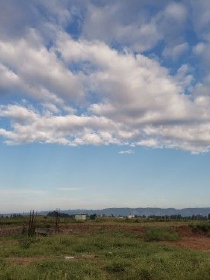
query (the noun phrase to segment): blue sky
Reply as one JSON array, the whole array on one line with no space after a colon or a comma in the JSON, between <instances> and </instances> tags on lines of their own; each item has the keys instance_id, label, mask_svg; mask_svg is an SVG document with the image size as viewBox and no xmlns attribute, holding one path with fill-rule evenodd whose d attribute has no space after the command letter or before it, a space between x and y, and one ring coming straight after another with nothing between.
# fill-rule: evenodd
<instances>
[{"instance_id":1,"label":"blue sky","mask_svg":"<svg viewBox=\"0 0 210 280\"><path fill-rule=\"evenodd\" d=\"M209 188L210 106L210 61L209 57L210 43L210 2L206 0L160 1L141 0L89 1L59 0L43 1L39 0L25 1L0 1L0 207L0 212L54 209L58 207L62 209L120 207L187 207L208 206Z\"/></svg>"}]
</instances>

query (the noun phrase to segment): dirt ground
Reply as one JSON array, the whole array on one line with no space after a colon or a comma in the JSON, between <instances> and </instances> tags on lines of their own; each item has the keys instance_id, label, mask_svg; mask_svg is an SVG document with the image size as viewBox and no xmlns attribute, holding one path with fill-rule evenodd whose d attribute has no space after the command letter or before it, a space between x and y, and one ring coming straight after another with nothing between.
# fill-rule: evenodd
<instances>
[{"instance_id":1,"label":"dirt ground","mask_svg":"<svg viewBox=\"0 0 210 280\"><path fill-rule=\"evenodd\" d=\"M201 251L210 252L210 236L204 233L200 232L195 232L188 226L181 226L173 229L180 233L181 239L175 242L161 242L164 244L176 247L182 247Z\"/></svg>"},{"instance_id":2,"label":"dirt ground","mask_svg":"<svg viewBox=\"0 0 210 280\"><path fill-rule=\"evenodd\" d=\"M32 263L37 262L44 260L46 260L46 258L42 257L11 257L7 259L9 260L9 261L15 264L23 265L24 267L24 265L27 266L27 265Z\"/></svg>"},{"instance_id":3,"label":"dirt ground","mask_svg":"<svg viewBox=\"0 0 210 280\"><path fill-rule=\"evenodd\" d=\"M196 250L208 252L210 252L210 239L209 237L201 236L198 236L194 237L184 237L180 240L175 242L163 242L163 244L164 244L176 247L182 247L191 249Z\"/></svg>"}]
</instances>

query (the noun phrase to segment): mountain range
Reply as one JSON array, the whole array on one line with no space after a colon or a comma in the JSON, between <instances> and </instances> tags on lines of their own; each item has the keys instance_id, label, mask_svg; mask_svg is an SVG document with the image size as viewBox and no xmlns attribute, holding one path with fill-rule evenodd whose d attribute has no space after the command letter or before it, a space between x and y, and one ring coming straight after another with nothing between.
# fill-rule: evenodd
<instances>
[{"instance_id":1,"label":"mountain range","mask_svg":"<svg viewBox=\"0 0 210 280\"><path fill-rule=\"evenodd\" d=\"M112 215L117 216L125 216L132 215L144 216L142 215L148 216L153 215L160 216L169 215L167 216L173 215L190 216L195 215L199 215L208 216L210 213L210 207L205 207L207 208L185 208L181 209L169 208L107 208L100 210L85 210L87 209L65 210L61 211L61 212L69 214L78 214L85 213L90 215L91 214L104 214L108 216Z\"/></svg>"}]
</instances>

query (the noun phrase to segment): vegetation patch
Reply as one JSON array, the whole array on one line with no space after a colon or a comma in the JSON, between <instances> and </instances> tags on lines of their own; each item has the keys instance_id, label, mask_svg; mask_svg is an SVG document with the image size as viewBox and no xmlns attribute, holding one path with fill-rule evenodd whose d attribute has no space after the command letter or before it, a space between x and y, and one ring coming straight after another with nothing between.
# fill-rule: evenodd
<instances>
[{"instance_id":1,"label":"vegetation patch","mask_svg":"<svg viewBox=\"0 0 210 280\"><path fill-rule=\"evenodd\" d=\"M205 223L201 223L192 225L189 226L192 228L193 232L201 233L210 234L210 223L206 222Z\"/></svg>"},{"instance_id":2,"label":"vegetation patch","mask_svg":"<svg viewBox=\"0 0 210 280\"><path fill-rule=\"evenodd\" d=\"M106 266L106 270L109 272L113 273L124 272L126 269L130 264L131 263L126 262L123 260L115 260L111 262Z\"/></svg>"},{"instance_id":3,"label":"vegetation patch","mask_svg":"<svg viewBox=\"0 0 210 280\"><path fill-rule=\"evenodd\" d=\"M178 233L170 229L162 228L149 228L145 233L145 241L176 241L180 239L180 237Z\"/></svg>"},{"instance_id":4,"label":"vegetation patch","mask_svg":"<svg viewBox=\"0 0 210 280\"><path fill-rule=\"evenodd\" d=\"M175 280L210 279L210 254L208 253L178 248L165 244L149 241L172 241L180 239L176 228L170 228L167 223L157 224L151 223L148 228L141 225L125 225L121 224L114 226L98 224L95 226L87 223L80 225L71 223L70 225L65 225L65 228L71 227L71 231L54 235L29 237L25 234L19 234L4 236L0 236L0 279L4 280L35 280L39 279L62 280L127 280ZM201 235L197 237L205 241L210 239ZM145 241L138 235L139 231L145 237ZM179 242L188 240L188 235ZM54 225L53 219L50 227ZM199 223L203 229L203 224Z\"/></svg>"},{"instance_id":5,"label":"vegetation patch","mask_svg":"<svg viewBox=\"0 0 210 280\"><path fill-rule=\"evenodd\" d=\"M26 249L30 248L31 244L35 243L36 241L36 239L34 238L29 237L25 236L24 236L18 240L18 242L21 248Z\"/></svg>"}]
</instances>

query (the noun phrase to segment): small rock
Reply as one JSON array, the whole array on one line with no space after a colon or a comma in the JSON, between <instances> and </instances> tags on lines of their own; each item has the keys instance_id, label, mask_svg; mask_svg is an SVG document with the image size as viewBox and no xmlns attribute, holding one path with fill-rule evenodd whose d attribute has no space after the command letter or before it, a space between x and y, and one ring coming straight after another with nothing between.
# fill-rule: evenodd
<instances>
[{"instance_id":1,"label":"small rock","mask_svg":"<svg viewBox=\"0 0 210 280\"><path fill-rule=\"evenodd\" d=\"M65 259L68 260L74 259L74 257L72 256L65 256Z\"/></svg>"}]
</instances>

